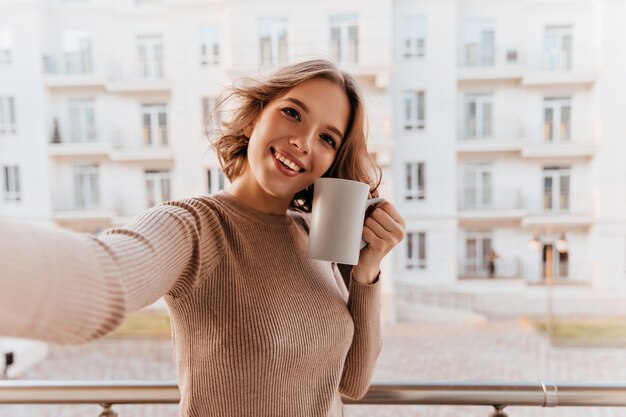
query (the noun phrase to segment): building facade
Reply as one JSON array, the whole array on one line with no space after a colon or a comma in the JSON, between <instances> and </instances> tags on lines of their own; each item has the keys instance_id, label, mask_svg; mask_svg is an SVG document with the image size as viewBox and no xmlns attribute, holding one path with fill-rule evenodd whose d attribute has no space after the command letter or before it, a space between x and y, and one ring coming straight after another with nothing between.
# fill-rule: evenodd
<instances>
[{"instance_id":1,"label":"building facade","mask_svg":"<svg viewBox=\"0 0 626 417\"><path fill-rule=\"evenodd\" d=\"M80 231L95 232L121 223L157 202L217 192L228 184L207 142L206 119L221 117L212 111L227 86L242 76L266 73L281 64L314 57L331 58L357 77L365 93L370 125L370 150L383 169L382 194L393 200L407 221L407 238L384 264L403 317L412 317L414 305L433 304L499 314L541 311L547 297L546 282L556 289L557 309L567 312L620 309L617 293L625 288L626 217L625 129L622 116L626 59L617 41L624 35L620 22L626 8L619 0L421 0L321 2L229 0L0 0L0 215L54 222Z\"/></svg>"}]
</instances>

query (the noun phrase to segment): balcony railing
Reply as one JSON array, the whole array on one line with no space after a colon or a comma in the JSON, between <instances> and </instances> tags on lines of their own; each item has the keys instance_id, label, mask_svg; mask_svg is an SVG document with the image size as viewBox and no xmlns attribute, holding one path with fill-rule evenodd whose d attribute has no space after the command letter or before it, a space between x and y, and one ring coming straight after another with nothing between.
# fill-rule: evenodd
<instances>
[{"instance_id":1,"label":"balcony railing","mask_svg":"<svg viewBox=\"0 0 626 417\"><path fill-rule=\"evenodd\" d=\"M527 199L527 211L529 216L570 216L574 215L579 216L592 216L592 197L590 193L586 192L572 192L562 191L556 192L549 191L544 191L539 194L533 194L532 197Z\"/></svg>"},{"instance_id":2,"label":"balcony railing","mask_svg":"<svg viewBox=\"0 0 626 417\"><path fill-rule=\"evenodd\" d=\"M489 416L496 417L505 417L504 408L512 406L561 407L626 407L626 383L584 383L550 382L540 380L536 382L494 382L488 383L464 382L377 383L373 384L364 398L357 401L344 400L346 404L395 405L446 405L469 406L490 406L496 409ZM177 404L180 400L179 390L176 382L126 381L0 381L0 404L99 404L103 410L100 417L117 417L112 405L125 404Z\"/></svg>"},{"instance_id":3,"label":"balcony railing","mask_svg":"<svg viewBox=\"0 0 626 417\"><path fill-rule=\"evenodd\" d=\"M490 276L490 272L486 262L482 263L475 260L465 259L460 260L459 265L459 278L464 279L478 279L487 278L510 279L515 279L522 278L523 275L522 264L520 260L516 258L498 258L495 262L495 267L493 276Z\"/></svg>"},{"instance_id":4,"label":"balcony railing","mask_svg":"<svg viewBox=\"0 0 626 417\"><path fill-rule=\"evenodd\" d=\"M526 60L520 47L512 45L506 46L500 46L485 44L465 44L459 50L458 61L459 67L470 68L501 67L520 67L526 64Z\"/></svg>"},{"instance_id":5,"label":"balcony railing","mask_svg":"<svg viewBox=\"0 0 626 417\"><path fill-rule=\"evenodd\" d=\"M511 189L495 189L491 187L471 188L472 187L459 189L459 199L458 204L460 210L480 210L484 211L505 210L519 210L524 208L522 196L519 190Z\"/></svg>"},{"instance_id":6,"label":"balcony railing","mask_svg":"<svg viewBox=\"0 0 626 417\"><path fill-rule=\"evenodd\" d=\"M60 56L53 56L47 55L43 57L44 70L46 74L77 75L93 74L94 70L92 54L87 51L82 53L64 54Z\"/></svg>"}]
</instances>

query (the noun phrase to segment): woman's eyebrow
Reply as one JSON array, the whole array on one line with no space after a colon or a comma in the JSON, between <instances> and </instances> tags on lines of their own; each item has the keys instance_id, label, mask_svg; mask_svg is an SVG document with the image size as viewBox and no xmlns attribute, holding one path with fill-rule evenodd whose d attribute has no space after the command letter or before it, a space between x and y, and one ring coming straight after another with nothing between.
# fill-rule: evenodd
<instances>
[{"instance_id":1,"label":"woman's eyebrow","mask_svg":"<svg viewBox=\"0 0 626 417\"><path fill-rule=\"evenodd\" d=\"M308 114L310 111L308 107L301 101L295 98L289 97L285 98L286 101L289 101L294 103L300 107Z\"/></svg>"},{"instance_id":2,"label":"woman's eyebrow","mask_svg":"<svg viewBox=\"0 0 626 417\"><path fill-rule=\"evenodd\" d=\"M309 114L310 112L309 108L301 100L291 97L287 97L283 100L288 101L289 101L297 105L303 109L305 113ZM343 138L343 135L340 130L335 127L331 125L327 125L326 128L336 134L339 138Z\"/></svg>"}]
</instances>

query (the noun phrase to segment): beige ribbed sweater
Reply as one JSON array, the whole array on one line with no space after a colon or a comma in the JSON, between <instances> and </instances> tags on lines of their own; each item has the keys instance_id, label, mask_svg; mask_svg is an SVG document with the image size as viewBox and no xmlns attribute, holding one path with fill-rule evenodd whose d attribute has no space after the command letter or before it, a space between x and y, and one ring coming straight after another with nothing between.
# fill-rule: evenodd
<instances>
[{"instance_id":1,"label":"beige ribbed sweater","mask_svg":"<svg viewBox=\"0 0 626 417\"><path fill-rule=\"evenodd\" d=\"M355 399L366 393L380 348L379 282L367 286L350 279L349 293L335 264L307 259L308 216L290 211L286 216L263 213L248 207L224 191L218 195L167 203L141 214L123 228L112 229L95 238L54 228L0 221L0 334L40 339L63 344L87 342L107 334L122 321L126 313L142 307L165 295L173 325L173 336L181 396L181 415L193 417L267 416L302 417L343 416L340 394Z\"/></svg>"}]
</instances>

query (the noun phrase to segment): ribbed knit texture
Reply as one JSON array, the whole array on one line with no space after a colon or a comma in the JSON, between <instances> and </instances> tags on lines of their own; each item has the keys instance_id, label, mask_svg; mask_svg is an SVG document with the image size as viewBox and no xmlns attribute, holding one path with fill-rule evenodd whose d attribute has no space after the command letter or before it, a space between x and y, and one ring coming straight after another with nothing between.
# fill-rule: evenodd
<instances>
[{"instance_id":1,"label":"ribbed knit texture","mask_svg":"<svg viewBox=\"0 0 626 417\"><path fill-rule=\"evenodd\" d=\"M79 343L103 336L122 321L125 313L142 307L165 295L172 319L175 354L181 393L181 415L197 417L262 416L338 417L344 415L340 394L350 398L360 398L366 393L381 346L380 327L380 282L365 286L349 279L349 293L337 265L307 258L308 216L290 211L286 216L262 213L244 205L225 191L218 195L163 204L140 215L123 228L112 229L96 238L56 229L0 221L0 334L42 339L58 343Z\"/></svg>"}]
</instances>

